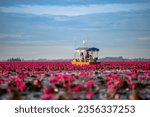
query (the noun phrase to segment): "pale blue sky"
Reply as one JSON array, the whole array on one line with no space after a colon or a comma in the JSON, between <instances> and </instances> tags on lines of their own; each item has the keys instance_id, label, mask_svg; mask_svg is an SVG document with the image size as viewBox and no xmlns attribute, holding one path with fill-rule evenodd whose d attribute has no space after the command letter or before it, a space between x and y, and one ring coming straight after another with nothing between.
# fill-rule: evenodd
<instances>
[{"instance_id":1,"label":"pale blue sky","mask_svg":"<svg viewBox=\"0 0 150 117\"><path fill-rule=\"evenodd\" d=\"M55 59L73 58L73 49L78 46L82 46L82 41L84 40L88 41L88 47L94 46L100 48L99 58L110 56L122 56L126 58L132 58L139 57L150 58L150 16L150 0L1 0L0 3L0 60L9 58L14 57L19 57L27 59L36 59L40 58Z\"/></svg>"}]
</instances>

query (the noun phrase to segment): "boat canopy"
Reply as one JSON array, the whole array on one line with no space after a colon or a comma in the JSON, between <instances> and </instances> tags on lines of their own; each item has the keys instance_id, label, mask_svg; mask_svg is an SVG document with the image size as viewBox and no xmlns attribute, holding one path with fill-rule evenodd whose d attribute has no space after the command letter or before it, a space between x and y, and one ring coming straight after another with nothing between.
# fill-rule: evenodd
<instances>
[{"instance_id":1,"label":"boat canopy","mask_svg":"<svg viewBox=\"0 0 150 117\"><path fill-rule=\"evenodd\" d=\"M74 50L88 50L88 48L84 47L79 47L81 48L77 48Z\"/></svg>"},{"instance_id":2,"label":"boat canopy","mask_svg":"<svg viewBox=\"0 0 150 117\"><path fill-rule=\"evenodd\" d=\"M94 47L90 48L88 48L87 51L99 51L99 49Z\"/></svg>"},{"instance_id":3,"label":"boat canopy","mask_svg":"<svg viewBox=\"0 0 150 117\"><path fill-rule=\"evenodd\" d=\"M81 48L77 48L76 47L75 52L83 52L88 50L88 48L84 47L79 47Z\"/></svg>"}]
</instances>

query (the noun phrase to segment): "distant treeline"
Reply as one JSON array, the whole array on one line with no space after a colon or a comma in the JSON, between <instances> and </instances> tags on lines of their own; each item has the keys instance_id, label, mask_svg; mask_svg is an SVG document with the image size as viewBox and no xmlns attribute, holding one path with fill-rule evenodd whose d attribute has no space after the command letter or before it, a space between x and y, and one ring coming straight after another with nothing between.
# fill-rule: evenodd
<instances>
[{"instance_id":1,"label":"distant treeline","mask_svg":"<svg viewBox=\"0 0 150 117\"><path fill-rule=\"evenodd\" d=\"M24 61L20 58L11 58L6 61Z\"/></svg>"}]
</instances>

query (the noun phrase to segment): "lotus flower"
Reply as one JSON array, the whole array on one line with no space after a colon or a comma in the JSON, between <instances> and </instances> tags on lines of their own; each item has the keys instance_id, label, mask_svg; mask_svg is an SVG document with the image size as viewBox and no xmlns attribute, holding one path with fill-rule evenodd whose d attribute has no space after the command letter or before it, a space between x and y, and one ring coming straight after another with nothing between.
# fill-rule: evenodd
<instances>
[{"instance_id":1,"label":"lotus flower","mask_svg":"<svg viewBox=\"0 0 150 117\"><path fill-rule=\"evenodd\" d=\"M0 78L0 84L4 83L3 82L2 78L1 80Z\"/></svg>"},{"instance_id":2,"label":"lotus flower","mask_svg":"<svg viewBox=\"0 0 150 117\"><path fill-rule=\"evenodd\" d=\"M86 88L90 87L94 85L94 82L92 81L87 81L85 85L83 86Z\"/></svg>"},{"instance_id":3,"label":"lotus flower","mask_svg":"<svg viewBox=\"0 0 150 117\"><path fill-rule=\"evenodd\" d=\"M52 94L45 94L41 96L40 99L43 100L49 100L53 99L54 95Z\"/></svg>"},{"instance_id":4,"label":"lotus flower","mask_svg":"<svg viewBox=\"0 0 150 117\"><path fill-rule=\"evenodd\" d=\"M41 87L42 86L41 81L37 80L39 79L34 79L34 80L33 84L38 87Z\"/></svg>"},{"instance_id":5,"label":"lotus flower","mask_svg":"<svg viewBox=\"0 0 150 117\"><path fill-rule=\"evenodd\" d=\"M112 84L111 84L107 86L107 90L112 89L114 89L115 86Z\"/></svg>"},{"instance_id":6,"label":"lotus flower","mask_svg":"<svg viewBox=\"0 0 150 117\"><path fill-rule=\"evenodd\" d=\"M22 82L18 80L17 79L16 84L17 88L21 91L24 91L25 87L25 86L24 82Z\"/></svg>"},{"instance_id":7,"label":"lotus flower","mask_svg":"<svg viewBox=\"0 0 150 117\"><path fill-rule=\"evenodd\" d=\"M77 86L73 88L72 91L73 92L78 92L82 90L84 88L81 86Z\"/></svg>"},{"instance_id":8,"label":"lotus flower","mask_svg":"<svg viewBox=\"0 0 150 117\"><path fill-rule=\"evenodd\" d=\"M55 78L51 78L50 77L49 82L53 84L57 82L58 80Z\"/></svg>"},{"instance_id":9,"label":"lotus flower","mask_svg":"<svg viewBox=\"0 0 150 117\"><path fill-rule=\"evenodd\" d=\"M132 83L129 85L129 89L130 88L134 89L136 87L136 83Z\"/></svg>"},{"instance_id":10,"label":"lotus flower","mask_svg":"<svg viewBox=\"0 0 150 117\"><path fill-rule=\"evenodd\" d=\"M54 89L52 88L44 88L43 91L44 94L47 94L54 93Z\"/></svg>"},{"instance_id":11,"label":"lotus flower","mask_svg":"<svg viewBox=\"0 0 150 117\"><path fill-rule=\"evenodd\" d=\"M120 80L118 79L114 79L114 85L117 86L120 82Z\"/></svg>"},{"instance_id":12,"label":"lotus flower","mask_svg":"<svg viewBox=\"0 0 150 117\"><path fill-rule=\"evenodd\" d=\"M89 91L88 93L87 91L85 95L86 99L90 100L91 98L92 100L93 92Z\"/></svg>"},{"instance_id":13,"label":"lotus flower","mask_svg":"<svg viewBox=\"0 0 150 117\"><path fill-rule=\"evenodd\" d=\"M8 92L12 90L14 86L12 84L8 84L7 86L7 90Z\"/></svg>"}]
</instances>

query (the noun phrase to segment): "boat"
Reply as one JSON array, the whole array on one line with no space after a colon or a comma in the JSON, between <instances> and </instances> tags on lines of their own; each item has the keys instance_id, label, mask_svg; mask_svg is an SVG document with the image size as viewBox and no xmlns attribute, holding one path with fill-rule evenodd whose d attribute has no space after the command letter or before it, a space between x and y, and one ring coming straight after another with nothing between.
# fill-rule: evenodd
<instances>
[{"instance_id":1,"label":"boat","mask_svg":"<svg viewBox=\"0 0 150 117\"><path fill-rule=\"evenodd\" d=\"M81 48L76 48L74 51L74 57L72 61L70 62L74 65L87 65L94 64L98 64L101 62L98 62L98 57L99 49L95 47L88 48L86 47L79 47Z\"/></svg>"}]
</instances>

